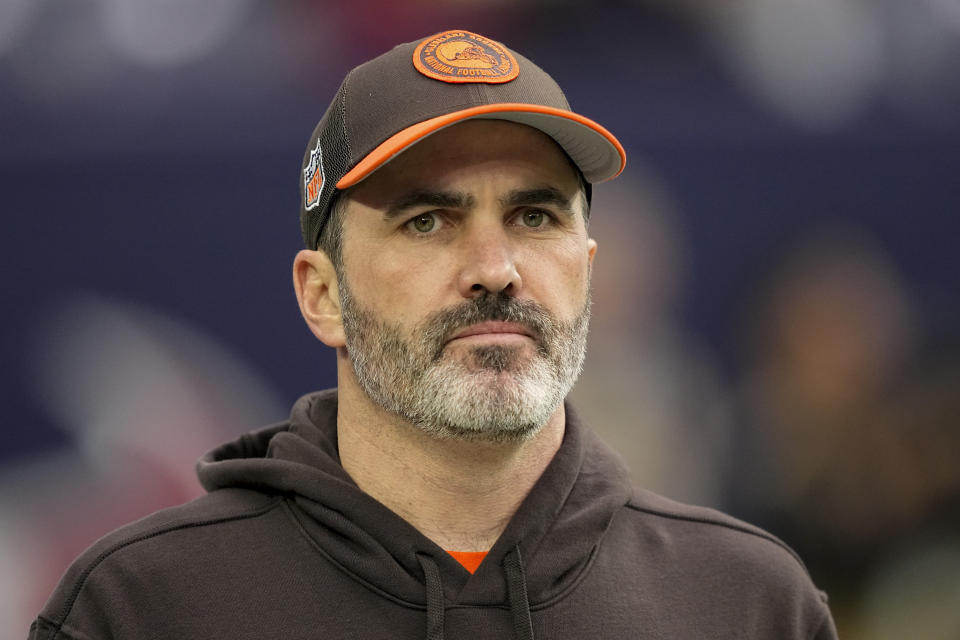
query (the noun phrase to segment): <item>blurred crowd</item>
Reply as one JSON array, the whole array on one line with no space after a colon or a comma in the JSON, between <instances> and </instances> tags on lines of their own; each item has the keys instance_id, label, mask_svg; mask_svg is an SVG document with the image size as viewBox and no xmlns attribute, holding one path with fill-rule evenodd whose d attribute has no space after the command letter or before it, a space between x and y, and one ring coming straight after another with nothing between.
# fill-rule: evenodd
<instances>
[{"instance_id":1,"label":"blurred crowd","mask_svg":"<svg viewBox=\"0 0 960 640\"><path fill-rule=\"evenodd\" d=\"M929 335L897 268L870 235L860 228L831 227L803 233L773 265L757 288L743 324L744 364L735 397L739 405L737 441L729 500L735 512L778 532L795 546L831 594L841 626L858 630L847 637L949 637L960 633L956 608L960 591L960 567L955 561L929 566L929 554L960 552L960 424L960 335ZM925 600L926 617L911 609L915 600Z\"/></svg>"},{"instance_id":2,"label":"blurred crowd","mask_svg":"<svg viewBox=\"0 0 960 640\"><path fill-rule=\"evenodd\" d=\"M397 43L458 26L514 45L557 77L577 110L607 125L625 144L629 158L624 177L595 189L590 231L600 244L593 275L594 308L586 367L572 397L581 414L625 459L639 484L675 499L714 506L772 531L800 553L819 587L826 590L844 640L960 638L960 260L957 256L960 155L960 6L952 0L801 0L532 2L257 0L0 0L0 179L6 226L0 257L5 312L0 333L3 420L0 447L0 639L21 637L71 559L100 535L122 523L199 494L192 463L202 452L240 432L283 418L296 395L334 383L333 362L302 326L289 285L289 263L299 246L295 181L303 143L347 68Z\"/></svg>"}]
</instances>

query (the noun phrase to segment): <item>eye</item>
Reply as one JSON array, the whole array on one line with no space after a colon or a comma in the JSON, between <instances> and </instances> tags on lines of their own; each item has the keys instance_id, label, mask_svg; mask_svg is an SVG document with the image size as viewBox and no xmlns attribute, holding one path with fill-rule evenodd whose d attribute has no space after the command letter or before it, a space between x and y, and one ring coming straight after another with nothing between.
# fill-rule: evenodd
<instances>
[{"instance_id":1,"label":"eye","mask_svg":"<svg viewBox=\"0 0 960 640\"><path fill-rule=\"evenodd\" d=\"M435 228L437 220L435 214L431 213L423 213L411 219L407 224L407 226L417 233L429 233Z\"/></svg>"},{"instance_id":2,"label":"eye","mask_svg":"<svg viewBox=\"0 0 960 640\"><path fill-rule=\"evenodd\" d=\"M547 219L547 215L543 210L537 209L530 209L523 212L521 215L522 224L527 227L532 228L537 228L542 226Z\"/></svg>"}]
</instances>

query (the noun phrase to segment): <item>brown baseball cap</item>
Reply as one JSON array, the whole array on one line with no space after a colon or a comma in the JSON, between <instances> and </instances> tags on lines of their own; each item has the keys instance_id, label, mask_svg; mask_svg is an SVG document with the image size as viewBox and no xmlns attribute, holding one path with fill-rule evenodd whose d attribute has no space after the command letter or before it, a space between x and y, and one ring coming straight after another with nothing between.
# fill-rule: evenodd
<instances>
[{"instance_id":1,"label":"brown baseball cap","mask_svg":"<svg viewBox=\"0 0 960 640\"><path fill-rule=\"evenodd\" d=\"M452 30L398 46L388 52L349 71L312 135L305 153L301 175L301 228L306 247L314 249L336 195L361 181L408 148L438 130L469 119L481 118L507 120L534 127L552 137L579 169L588 183L602 182L619 175L626 163L625 151L617 139L601 125L572 111L561 89L549 75L525 57L495 41L470 31Z\"/></svg>"}]
</instances>

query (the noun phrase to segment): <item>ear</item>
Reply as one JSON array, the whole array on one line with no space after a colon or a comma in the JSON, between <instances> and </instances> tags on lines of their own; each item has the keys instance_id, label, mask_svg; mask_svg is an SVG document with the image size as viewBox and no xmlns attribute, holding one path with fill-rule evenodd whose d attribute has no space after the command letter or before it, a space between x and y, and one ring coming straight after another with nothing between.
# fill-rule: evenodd
<instances>
[{"instance_id":1,"label":"ear","mask_svg":"<svg viewBox=\"0 0 960 640\"><path fill-rule=\"evenodd\" d=\"M338 292L338 282L336 272L330 259L324 252L317 250L302 250L296 255L293 266L293 278L297 299L303 316L309 328L318 339L326 345L335 348L346 346Z\"/></svg>"},{"instance_id":2,"label":"ear","mask_svg":"<svg viewBox=\"0 0 960 640\"><path fill-rule=\"evenodd\" d=\"M588 265L592 267L592 265L598 246L596 241L592 238L588 238L587 242L588 252Z\"/></svg>"}]
</instances>

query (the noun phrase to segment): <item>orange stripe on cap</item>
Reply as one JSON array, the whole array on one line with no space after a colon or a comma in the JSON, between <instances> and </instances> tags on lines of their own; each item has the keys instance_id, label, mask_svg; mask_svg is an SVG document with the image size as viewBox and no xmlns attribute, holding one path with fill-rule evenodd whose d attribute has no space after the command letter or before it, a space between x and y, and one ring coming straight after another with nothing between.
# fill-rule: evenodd
<instances>
[{"instance_id":1,"label":"orange stripe on cap","mask_svg":"<svg viewBox=\"0 0 960 640\"><path fill-rule=\"evenodd\" d=\"M626 162L626 153L619 141L607 129L590 119L573 112L546 106L523 103L497 103L477 106L435 117L410 126L393 135L370 152L352 169L343 176L335 185L337 189L346 189L358 183L385 164L394 157L429 135L447 126L469 119L490 114L503 113L535 113L554 116L573 121L590 129L602 136L615 147L620 157L620 166L615 174L605 179L612 179L622 172Z\"/></svg>"}]
</instances>

